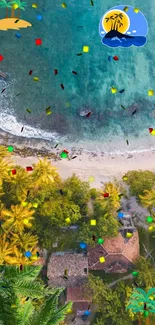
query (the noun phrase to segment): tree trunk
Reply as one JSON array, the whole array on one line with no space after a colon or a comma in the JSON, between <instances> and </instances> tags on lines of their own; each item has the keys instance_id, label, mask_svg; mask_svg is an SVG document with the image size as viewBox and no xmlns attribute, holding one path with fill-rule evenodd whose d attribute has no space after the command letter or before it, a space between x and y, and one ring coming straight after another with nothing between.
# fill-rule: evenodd
<instances>
[{"instance_id":1,"label":"tree trunk","mask_svg":"<svg viewBox=\"0 0 155 325\"><path fill-rule=\"evenodd\" d=\"M139 322L138 325L142 325L141 315L139 313L138 318Z\"/></svg>"},{"instance_id":2,"label":"tree trunk","mask_svg":"<svg viewBox=\"0 0 155 325\"><path fill-rule=\"evenodd\" d=\"M149 317L147 317L145 323L145 325L150 325L150 321Z\"/></svg>"},{"instance_id":3,"label":"tree trunk","mask_svg":"<svg viewBox=\"0 0 155 325\"><path fill-rule=\"evenodd\" d=\"M8 8L6 6L6 18L10 18L8 16Z\"/></svg>"},{"instance_id":4,"label":"tree trunk","mask_svg":"<svg viewBox=\"0 0 155 325\"><path fill-rule=\"evenodd\" d=\"M11 13L11 18L14 18L14 10L12 6Z\"/></svg>"}]
</instances>

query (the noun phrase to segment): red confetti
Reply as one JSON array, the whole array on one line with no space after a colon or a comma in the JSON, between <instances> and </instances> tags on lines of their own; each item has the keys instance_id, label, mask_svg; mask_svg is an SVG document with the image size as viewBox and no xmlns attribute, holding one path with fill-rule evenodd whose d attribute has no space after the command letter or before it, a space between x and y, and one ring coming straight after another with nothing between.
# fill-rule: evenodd
<instances>
[{"instance_id":1,"label":"red confetti","mask_svg":"<svg viewBox=\"0 0 155 325\"><path fill-rule=\"evenodd\" d=\"M33 171L33 168L31 166L27 166L29 167L26 167L26 171Z\"/></svg>"},{"instance_id":2,"label":"red confetti","mask_svg":"<svg viewBox=\"0 0 155 325\"><path fill-rule=\"evenodd\" d=\"M88 112L88 114L86 116L87 118L91 116L90 115L92 114L92 112Z\"/></svg>"},{"instance_id":3,"label":"red confetti","mask_svg":"<svg viewBox=\"0 0 155 325\"><path fill-rule=\"evenodd\" d=\"M32 75L33 70L30 70L29 73L29 75Z\"/></svg>"},{"instance_id":4,"label":"red confetti","mask_svg":"<svg viewBox=\"0 0 155 325\"><path fill-rule=\"evenodd\" d=\"M54 69L54 74L57 75L58 74L58 70L56 69Z\"/></svg>"},{"instance_id":5,"label":"red confetti","mask_svg":"<svg viewBox=\"0 0 155 325\"><path fill-rule=\"evenodd\" d=\"M20 271L24 270L23 269L23 266L21 264L20 266Z\"/></svg>"},{"instance_id":6,"label":"red confetti","mask_svg":"<svg viewBox=\"0 0 155 325\"><path fill-rule=\"evenodd\" d=\"M69 152L67 150L63 150L64 153L68 154Z\"/></svg>"},{"instance_id":7,"label":"red confetti","mask_svg":"<svg viewBox=\"0 0 155 325\"><path fill-rule=\"evenodd\" d=\"M113 58L116 62L117 61L119 60L118 56L114 56Z\"/></svg>"},{"instance_id":8,"label":"red confetti","mask_svg":"<svg viewBox=\"0 0 155 325\"><path fill-rule=\"evenodd\" d=\"M16 173L16 169L13 169L12 171L12 175L15 175Z\"/></svg>"},{"instance_id":9,"label":"red confetti","mask_svg":"<svg viewBox=\"0 0 155 325\"><path fill-rule=\"evenodd\" d=\"M43 45L42 44L42 39L36 39L35 41L37 46Z\"/></svg>"},{"instance_id":10,"label":"red confetti","mask_svg":"<svg viewBox=\"0 0 155 325\"><path fill-rule=\"evenodd\" d=\"M4 58L1 54L0 56L0 60L1 62Z\"/></svg>"},{"instance_id":11,"label":"red confetti","mask_svg":"<svg viewBox=\"0 0 155 325\"><path fill-rule=\"evenodd\" d=\"M61 87L64 91L64 85L62 84L60 84Z\"/></svg>"},{"instance_id":12,"label":"red confetti","mask_svg":"<svg viewBox=\"0 0 155 325\"><path fill-rule=\"evenodd\" d=\"M150 134L153 130L153 128L149 128L149 129Z\"/></svg>"},{"instance_id":13,"label":"red confetti","mask_svg":"<svg viewBox=\"0 0 155 325\"><path fill-rule=\"evenodd\" d=\"M104 193L103 196L105 197L109 197L109 193Z\"/></svg>"}]
</instances>

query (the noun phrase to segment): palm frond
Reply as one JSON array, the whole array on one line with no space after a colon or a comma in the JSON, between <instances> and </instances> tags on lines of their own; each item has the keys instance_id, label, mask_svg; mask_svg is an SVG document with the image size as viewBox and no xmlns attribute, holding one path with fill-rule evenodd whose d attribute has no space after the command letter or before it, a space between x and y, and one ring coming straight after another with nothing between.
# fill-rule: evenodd
<instances>
[{"instance_id":1,"label":"palm frond","mask_svg":"<svg viewBox=\"0 0 155 325\"><path fill-rule=\"evenodd\" d=\"M26 280L19 280L14 283L16 284L13 284L13 287L17 295L21 294L26 297L36 298L40 298L44 297L45 293L44 288L45 290L45 286L36 281L31 282Z\"/></svg>"}]
</instances>

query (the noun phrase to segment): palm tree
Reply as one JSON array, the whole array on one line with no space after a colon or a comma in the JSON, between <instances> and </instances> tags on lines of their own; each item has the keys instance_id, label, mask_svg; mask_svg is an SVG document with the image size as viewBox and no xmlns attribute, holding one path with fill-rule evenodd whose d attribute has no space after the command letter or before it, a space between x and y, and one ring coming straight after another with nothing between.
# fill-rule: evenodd
<instances>
[{"instance_id":1,"label":"palm tree","mask_svg":"<svg viewBox=\"0 0 155 325\"><path fill-rule=\"evenodd\" d=\"M11 156L11 152L9 152L7 148L5 146L1 146L0 144L0 158L4 158L2 159L6 158L10 158ZM7 6L7 8L11 8L10 2L9 4L6 0L1 0L2 4L2 6L4 2ZM1 7L1 2L0 5ZM6 18L8 18L7 16Z\"/></svg>"},{"instance_id":2,"label":"palm tree","mask_svg":"<svg viewBox=\"0 0 155 325\"><path fill-rule=\"evenodd\" d=\"M6 262L6 264L13 265L32 265L34 262L34 260L30 258L27 258L24 253L24 249L22 250L21 248L14 245L12 249L12 255L9 256L5 258ZM31 252L33 256L36 255L36 254L38 250L37 246L36 248L30 249ZM36 258L37 260L37 255Z\"/></svg>"},{"instance_id":3,"label":"palm tree","mask_svg":"<svg viewBox=\"0 0 155 325\"><path fill-rule=\"evenodd\" d=\"M7 241L7 239L6 234L4 234L0 236L0 265L2 265L7 261L8 257L10 257L13 252L13 247L11 243L11 246L9 241Z\"/></svg>"},{"instance_id":4,"label":"palm tree","mask_svg":"<svg viewBox=\"0 0 155 325\"><path fill-rule=\"evenodd\" d=\"M155 268L153 264L152 266L150 260L145 258L146 257L140 256L136 262L136 269L139 274L137 279L136 281L139 287L146 287L144 288L148 289L155 286Z\"/></svg>"},{"instance_id":5,"label":"palm tree","mask_svg":"<svg viewBox=\"0 0 155 325\"><path fill-rule=\"evenodd\" d=\"M144 190L144 195L139 195L140 200L143 206L147 208L148 208L149 212L151 213L153 208L155 205L155 189L150 189L152 190Z\"/></svg>"},{"instance_id":6,"label":"palm tree","mask_svg":"<svg viewBox=\"0 0 155 325\"><path fill-rule=\"evenodd\" d=\"M14 233L11 233L12 245L15 245L20 247L20 249L21 249L25 252L29 250L31 251L31 250L35 248L38 242L38 237L33 235L30 233L22 233L22 235Z\"/></svg>"},{"instance_id":7,"label":"palm tree","mask_svg":"<svg viewBox=\"0 0 155 325\"><path fill-rule=\"evenodd\" d=\"M118 185L116 183L116 185L110 182L109 183L105 183L104 187L100 192L100 200L104 200L110 210L112 207L113 209L118 210L120 206L120 190ZM108 198L104 198L103 194L105 193L109 193L109 197Z\"/></svg>"},{"instance_id":8,"label":"palm tree","mask_svg":"<svg viewBox=\"0 0 155 325\"><path fill-rule=\"evenodd\" d=\"M29 228L33 225L29 222L32 221L34 219L33 215L35 211L29 209L32 207L31 204L28 204L27 208L20 205L13 206L12 204L10 210L4 209L1 212L1 219L5 221L3 223L1 226L5 233L6 232L7 233L11 231L17 233L22 234L22 233L25 228Z\"/></svg>"},{"instance_id":9,"label":"palm tree","mask_svg":"<svg viewBox=\"0 0 155 325\"><path fill-rule=\"evenodd\" d=\"M6 17L4 18L9 18L8 15L8 9L12 7L11 6L6 0L1 0L0 5L1 8L6 8ZM7 151L6 149L7 153L10 153ZM1 157L1 152L0 155ZM0 147L2 147L1 145Z\"/></svg>"},{"instance_id":10,"label":"palm tree","mask_svg":"<svg viewBox=\"0 0 155 325\"><path fill-rule=\"evenodd\" d=\"M18 268L14 267L8 267L4 266L6 267L1 267L0 286L0 315L1 325L37 325L41 324L48 325L57 325L64 320L65 316L72 305L71 301L65 305L60 307L58 303L59 301L59 297L63 289L50 288L46 288L43 284L39 282L37 278L40 271L40 267L24 267L21 273ZM37 299L39 303L39 310L36 306L33 299Z\"/></svg>"},{"instance_id":11,"label":"palm tree","mask_svg":"<svg viewBox=\"0 0 155 325\"><path fill-rule=\"evenodd\" d=\"M42 160L38 160L40 161L36 164L33 164L34 168L34 170L32 174L32 178L34 182L37 186L37 190L41 185L48 185L55 182L55 181L58 182L60 181L60 177L56 170L56 168L52 166L50 162L45 158Z\"/></svg>"},{"instance_id":12,"label":"palm tree","mask_svg":"<svg viewBox=\"0 0 155 325\"><path fill-rule=\"evenodd\" d=\"M150 321L148 316L149 314L150 313L155 314L155 303L152 299L152 296L155 297L155 288L151 288L147 293L142 289L140 288L136 288L131 295L129 300L129 304L127 305L126 309L132 309L133 312L136 312L143 313L146 318L146 325L150 325Z\"/></svg>"},{"instance_id":13,"label":"palm tree","mask_svg":"<svg viewBox=\"0 0 155 325\"><path fill-rule=\"evenodd\" d=\"M1 185L4 179L8 179L8 175L11 169L13 169L13 166L9 165L7 161L4 159L0 158L0 183Z\"/></svg>"},{"instance_id":14,"label":"palm tree","mask_svg":"<svg viewBox=\"0 0 155 325\"><path fill-rule=\"evenodd\" d=\"M15 166L16 172L16 174L14 175L10 175L10 177L6 180L5 184L7 188L7 194L12 196L10 198L16 201L17 200L20 202L25 200L27 196L27 192L32 186L31 180L31 176L20 166Z\"/></svg>"},{"instance_id":15,"label":"palm tree","mask_svg":"<svg viewBox=\"0 0 155 325\"><path fill-rule=\"evenodd\" d=\"M17 8L18 10L18 17L16 18L20 18L20 10L25 10L25 8L27 5L27 3L25 2L21 2L20 0L16 0L11 3L14 4L18 6Z\"/></svg>"}]
</instances>

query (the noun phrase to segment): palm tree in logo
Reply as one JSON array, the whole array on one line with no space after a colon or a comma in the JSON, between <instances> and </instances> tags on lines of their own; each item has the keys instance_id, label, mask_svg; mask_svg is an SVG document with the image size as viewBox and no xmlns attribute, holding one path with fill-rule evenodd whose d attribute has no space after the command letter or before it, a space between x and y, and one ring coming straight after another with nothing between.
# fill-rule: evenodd
<instances>
[{"instance_id":1,"label":"palm tree in logo","mask_svg":"<svg viewBox=\"0 0 155 325\"><path fill-rule=\"evenodd\" d=\"M110 20L111 24L111 30L117 30L118 32L119 28L120 28L124 25L123 24L120 20L124 19L123 18L123 14L121 13L119 14L115 14L114 16L106 17L105 19L107 24Z\"/></svg>"}]
</instances>

